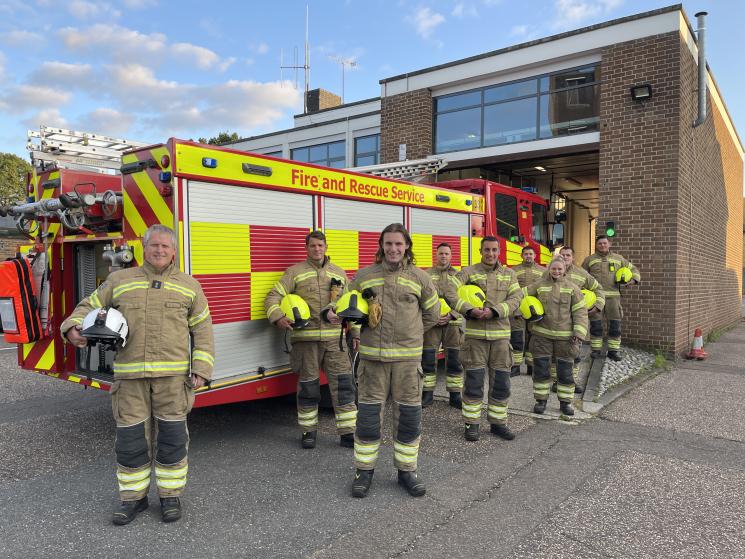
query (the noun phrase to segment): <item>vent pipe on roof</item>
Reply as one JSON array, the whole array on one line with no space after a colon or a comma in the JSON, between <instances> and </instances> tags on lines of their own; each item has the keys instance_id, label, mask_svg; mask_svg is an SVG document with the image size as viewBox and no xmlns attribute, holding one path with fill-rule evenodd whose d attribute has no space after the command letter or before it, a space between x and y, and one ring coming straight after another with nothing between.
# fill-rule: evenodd
<instances>
[{"instance_id":1,"label":"vent pipe on roof","mask_svg":"<svg viewBox=\"0 0 745 559\"><path fill-rule=\"evenodd\" d=\"M693 124L694 128L700 125L706 120L707 112L707 75L705 53L705 16L709 14L703 11L695 14L697 21L698 73L698 117Z\"/></svg>"}]
</instances>

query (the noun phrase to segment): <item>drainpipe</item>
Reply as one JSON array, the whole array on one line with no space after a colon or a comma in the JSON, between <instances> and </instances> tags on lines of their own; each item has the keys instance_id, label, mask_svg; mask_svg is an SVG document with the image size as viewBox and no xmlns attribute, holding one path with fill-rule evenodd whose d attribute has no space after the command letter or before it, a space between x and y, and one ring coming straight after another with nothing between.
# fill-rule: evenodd
<instances>
[{"instance_id":1,"label":"drainpipe","mask_svg":"<svg viewBox=\"0 0 745 559\"><path fill-rule=\"evenodd\" d=\"M702 124L706 120L707 112L707 77L705 53L705 17L708 13L703 11L695 14L697 21L698 73L698 117L693 124L694 128Z\"/></svg>"}]
</instances>

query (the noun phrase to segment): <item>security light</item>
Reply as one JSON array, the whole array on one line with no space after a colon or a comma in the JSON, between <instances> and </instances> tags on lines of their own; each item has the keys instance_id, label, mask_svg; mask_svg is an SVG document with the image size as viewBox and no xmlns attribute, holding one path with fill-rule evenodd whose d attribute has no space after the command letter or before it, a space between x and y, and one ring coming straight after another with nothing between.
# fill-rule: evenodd
<instances>
[{"instance_id":1,"label":"security light","mask_svg":"<svg viewBox=\"0 0 745 559\"><path fill-rule=\"evenodd\" d=\"M652 89L650 84L644 84L640 85L630 87L631 96L634 101L643 101L651 98L652 94Z\"/></svg>"}]
</instances>

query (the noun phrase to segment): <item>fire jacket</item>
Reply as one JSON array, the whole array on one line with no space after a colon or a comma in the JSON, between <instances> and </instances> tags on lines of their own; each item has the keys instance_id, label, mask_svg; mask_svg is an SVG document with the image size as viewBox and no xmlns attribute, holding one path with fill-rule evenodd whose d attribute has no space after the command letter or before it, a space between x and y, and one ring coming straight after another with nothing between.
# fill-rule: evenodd
<instances>
[{"instance_id":1,"label":"fire jacket","mask_svg":"<svg viewBox=\"0 0 745 559\"><path fill-rule=\"evenodd\" d=\"M214 344L211 318L207 300L198 281L175 268L173 263L159 273L147 262L142 266L113 272L91 295L81 301L60 328L63 338L70 328L81 325L85 316L93 309L114 307L119 310L127 321L129 330L126 344L117 351L113 367L115 379L129 379L177 376L193 373L207 380L212 376L214 361Z\"/></svg>"},{"instance_id":2,"label":"fire jacket","mask_svg":"<svg viewBox=\"0 0 745 559\"><path fill-rule=\"evenodd\" d=\"M266 313L271 323L275 323L284 316L280 308L281 299L286 295L294 293L304 299L310 308L310 319L307 327L292 330L292 341L327 341L339 338L341 325L333 324L321 319L321 311L327 307L332 301L332 281L340 282L338 295L345 291L348 285L348 279L344 270L333 264L327 256L320 267L310 259L294 265L287 269L279 281L275 283L265 299L265 307Z\"/></svg>"},{"instance_id":3,"label":"fire jacket","mask_svg":"<svg viewBox=\"0 0 745 559\"><path fill-rule=\"evenodd\" d=\"M540 279L547 270L546 268L535 263L529 264L523 262L510 268L514 271L521 288L525 287Z\"/></svg>"},{"instance_id":4,"label":"fire jacket","mask_svg":"<svg viewBox=\"0 0 745 559\"><path fill-rule=\"evenodd\" d=\"M573 264L566 269L566 277L573 283L578 286L580 290L586 289L592 292L596 295L596 302L594 306L601 312L605 305L605 296L602 288L598 281L584 269L574 264Z\"/></svg>"},{"instance_id":5,"label":"fire jacket","mask_svg":"<svg viewBox=\"0 0 745 559\"><path fill-rule=\"evenodd\" d=\"M574 336L583 339L587 336L588 314L584 298L579 288L565 276L555 280L547 274L543 278L527 287L527 295L534 296L540 300L544 309L544 317L538 322L529 322L529 328L532 333L554 340L567 340Z\"/></svg>"},{"instance_id":6,"label":"fire jacket","mask_svg":"<svg viewBox=\"0 0 745 559\"><path fill-rule=\"evenodd\" d=\"M447 269L443 270L433 267L426 270L433 282L437 291L439 297L444 298L452 309L450 313L454 318L449 323L459 325L462 321L462 315L453 309L457 303L457 288L461 285L460 281L457 277L458 270L450 265Z\"/></svg>"},{"instance_id":7,"label":"fire jacket","mask_svg":"<svg viewBox=\"0 0 745 559\"><path fill-rule=\"evenodd\" d=\"M386 263L377 263L359 270L355 278L350 285L350 290L358 290L362 292L366 289L374 290L376 300L382 307L382 318L380 324L373 328L368 325L363 326L360 333L359 355L362 359L384 362L411 361L421 361L424 332L435 326L440 317L440 304L438 294L429 274L411 264L402 264L393 269Z\"/></svg>"},{"instance_id":8,"label":"fire jacket","mask_svg":"<svg viewBox=\"0 0 745 559\"><path fill-rule=\"evenodd\" d=\"M474 307L459 297L455 309L467 317L465 336L469 338L490 340L509 339L511 334L509 317L514 314L520 303L523 294L514 271L500 264L496 266L488 266L483 263L479 263L462 269L456 276L463 284L475 285L481 288L486 297L484 308L491 308L495 314L494 318L487 320L468 319L468 313Z\"/></svg>"},{"instance_id":9,"label":"fire jacket","mask_svg":"<svg viewBox=\"0 0 745 559\"><path fill-rule=\"evenodd\" d=\"M637 268L629 261L617 253L610 252L606 255L602 255L596 252L585 259L581 266L587 271L598 281L602 288L606 299L609 297L620 297L620 292L619 287L616 283L615 278L616 271L623 266L628 267L632 272L632 277L636 282L640 282L640 274Z\"/></svg>"}]
</instances>

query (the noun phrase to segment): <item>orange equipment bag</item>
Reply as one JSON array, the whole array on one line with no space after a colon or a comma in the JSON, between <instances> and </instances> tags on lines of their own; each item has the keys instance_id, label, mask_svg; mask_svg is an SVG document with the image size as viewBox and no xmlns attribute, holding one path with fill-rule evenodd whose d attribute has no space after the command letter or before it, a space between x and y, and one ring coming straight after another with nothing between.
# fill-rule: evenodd
<instances>
[{"instance_id":1,"label":"orange equipment bag","mask_svg":"<svg viewBox=\"0 0 745 559\"><path fill-rule=\"evenodd\" d=\"M39 340L42 336L42 329L38 311L37 301L31 269L31 262L18 254L16 257L0 262L0 315L5 341L12 343L27 343Z\"/></svg>"}]
</instances>

